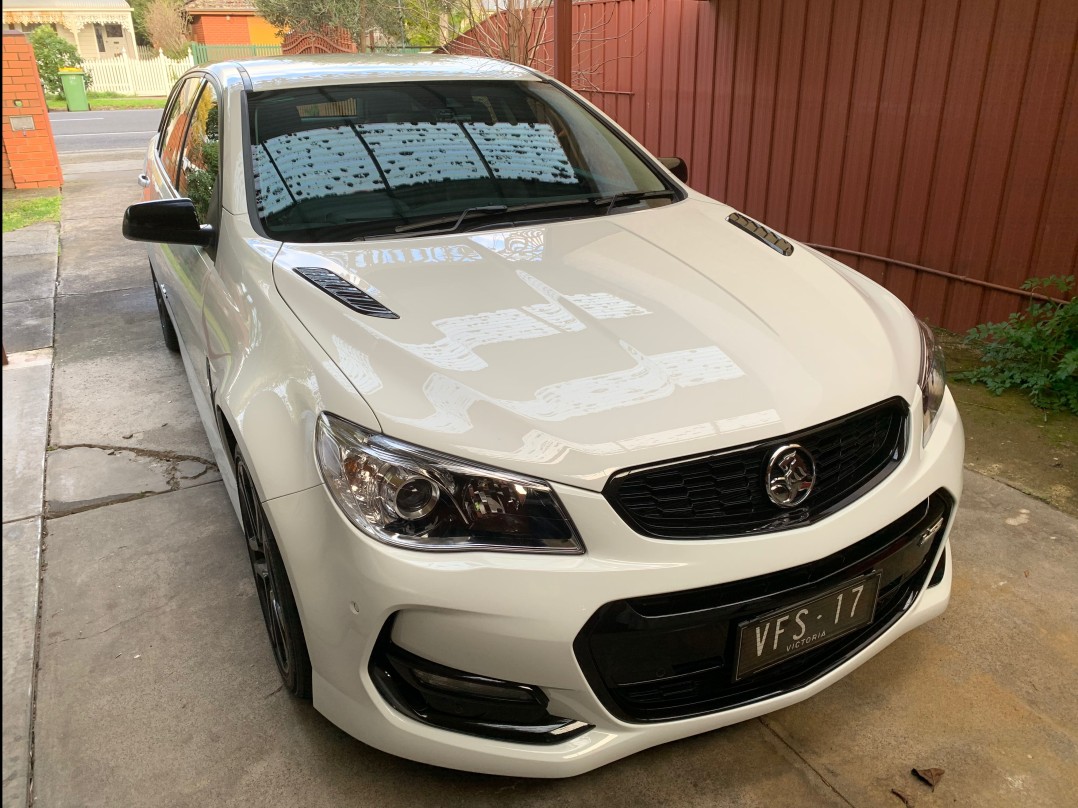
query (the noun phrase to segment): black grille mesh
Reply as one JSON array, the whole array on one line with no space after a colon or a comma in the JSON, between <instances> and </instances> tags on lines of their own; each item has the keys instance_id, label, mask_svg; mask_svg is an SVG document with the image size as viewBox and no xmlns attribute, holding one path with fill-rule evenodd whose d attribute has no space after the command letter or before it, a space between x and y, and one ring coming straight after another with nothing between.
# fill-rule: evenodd
<instances>
[{"instance_id":1,"label":"black grille mesh","mask_svg":"<svg viewBox=\"0 0 1078 808\"><path fill-rule=\"evenodd\" d=\"M755 445L615 475L604 490L607 499L636 531L658 538L710 538L780 530L810 523L835 511L880 482L898 463L904 453L908 408L903 400L895 398L817 427ZM799 444L814 456L817 476L815 487L803 505L788 510L775 505L767 495L765 476L768 461L776 448L789 443Z\"/></svg>"}]
</instances>

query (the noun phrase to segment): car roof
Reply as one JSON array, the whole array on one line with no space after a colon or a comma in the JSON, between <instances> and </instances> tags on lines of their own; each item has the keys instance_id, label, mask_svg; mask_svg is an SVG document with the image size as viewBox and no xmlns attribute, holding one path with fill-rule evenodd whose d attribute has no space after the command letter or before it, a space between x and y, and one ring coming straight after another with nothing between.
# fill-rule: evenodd
<instances>
[{"instance_id":1,"label":"car roof","mask_svg":"<svg viewBox=\"0 0 1078 808\"><path fill-rule=\"evenodd\" d=\"M225 74L241 69L247 74L254 91L343 84L445 80L536 80L540 78L535 72L516 64L485 58L435 54L411 55L399 54L337 54L285 56L223 62L202 68L225 79Z\"/></svg>"}]
</instances>

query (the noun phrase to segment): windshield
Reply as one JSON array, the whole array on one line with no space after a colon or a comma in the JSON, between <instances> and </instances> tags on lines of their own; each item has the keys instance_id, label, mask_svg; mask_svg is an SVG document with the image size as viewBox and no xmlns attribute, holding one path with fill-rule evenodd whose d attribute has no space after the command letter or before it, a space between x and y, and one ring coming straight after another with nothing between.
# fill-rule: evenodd
<instances>
[{"instance_id":1,"label":"windshield","mask_svg":"<svg viewBox=\"0 0 1078 808\"><path fill-rule=\"evenodd\" d=\"M256 212L268 236L294 242L340 241L377 236L422 236L429 221L432 232L479 227L489 223L599 215L670 203L681 196L611 129L565 92L544 82L462 81L352 85L264 92L248 96Z\"/></svg>"}]
</instances>

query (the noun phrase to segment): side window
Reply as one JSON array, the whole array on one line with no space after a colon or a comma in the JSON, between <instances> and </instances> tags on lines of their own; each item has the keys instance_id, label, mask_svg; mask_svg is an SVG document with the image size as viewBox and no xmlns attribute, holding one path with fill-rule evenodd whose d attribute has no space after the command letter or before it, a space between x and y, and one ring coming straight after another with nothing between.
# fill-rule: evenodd
<instances>
[{"instance_id":1,"label":"side window","mask_svg":"<svg viewBox=\"0 0 1078 808\"><path fill-rule=\"evenodd\" d=\"M175 94L173 102L167 111L168 118L164 125L158 146L165 172L170 181L175 181L176 171L179 161L179 154L191 107L201 82L201 77L196 76L187 79Z\"/></svg>"},{"instance_id":2,"label":"side window","mask_svg":"<svg viewBox=\"0 0 1078 808\"><path fill-rule=\"evenodd\" d=\"M200 222L207 223L212 198L218 181L220 144L218 97L214 86L207 82L192 113L180 168L178 191L181 197L187 197L192 200Z\"/></svg>"}]
</instances>

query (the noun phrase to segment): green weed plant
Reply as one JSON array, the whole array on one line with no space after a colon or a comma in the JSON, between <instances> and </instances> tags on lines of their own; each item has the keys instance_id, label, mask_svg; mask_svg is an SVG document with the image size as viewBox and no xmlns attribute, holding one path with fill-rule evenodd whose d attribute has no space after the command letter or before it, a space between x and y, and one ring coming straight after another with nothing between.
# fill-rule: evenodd
<instances>
[{"instance_id":1,"label":"green weed plant","mask_svg":"<svg viewBox=\"0 0 1078 808\"><path fill-rule=\"evenodd\" d=\"M1013 314L1004 322L977 325L966 334L965 343L980 353L981 366L956 376L985 385L997 395L1008 389L1025 390L1035 406L1048 411L1068 411L1078 415L1078 297L1074 297L1076 277L1072 275L1029 279L1021 286L1024 290L1049 295L1056 292L1068 302L1038 300L1032 297L1024 310Z\"/></svg>"}]
</instances>

